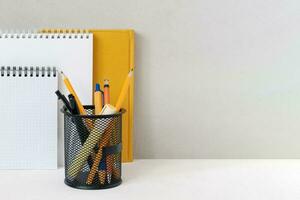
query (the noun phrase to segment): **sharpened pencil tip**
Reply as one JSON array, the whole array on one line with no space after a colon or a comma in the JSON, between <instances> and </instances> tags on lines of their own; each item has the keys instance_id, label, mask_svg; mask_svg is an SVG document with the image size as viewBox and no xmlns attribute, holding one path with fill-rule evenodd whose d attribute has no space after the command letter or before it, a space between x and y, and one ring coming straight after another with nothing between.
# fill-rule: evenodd
<instances>
[{"instance_id":1,"label":"sharpened pencil tip","mask_svg":"<svg viewBox=\"0 0 300 200\"><path fill-rule=\"evenodd\" d=\"M104 80L104 85L109 85L109 80L107 79Z\"/></svg>"},{"instance_id":2,"label":"sharpened pencil tip","mask_svg":"<svg viewBox=\"0 0 300 200\"><path fill-rule=\"evenodd\" d=\"M128 75L130 78L133 74L133 68L131 68L129 73Z\"/></svg>"},{"instance_id":3,"label":"sharpened pencil tip","mask_svg":"<svg viewBox=\"0 0 300 200\"><path fill-rule=\"evenodd\" d=\"M60 71L60 72L64 79L66 77L64 73L62 72L64 71Z\"/></svg>"},{"instance_id":4,"label":"sharpened pencil tip","mask_svg":"<svg viewBox=\"0 0 300 200\"><path fill-rule=\"evenodd\" d=\"M111 174L107 174L107 181L109 185L111 182L112 177Z\"/></svg>"}]
</instances>

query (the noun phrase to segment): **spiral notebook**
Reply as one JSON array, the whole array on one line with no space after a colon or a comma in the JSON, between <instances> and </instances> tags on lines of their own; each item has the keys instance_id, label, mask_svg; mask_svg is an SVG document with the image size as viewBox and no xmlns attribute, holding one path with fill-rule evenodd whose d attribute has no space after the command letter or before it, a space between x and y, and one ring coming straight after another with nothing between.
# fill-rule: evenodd
<instances>
[{"instance_id":1,"label":"spiral notebook","mask_svg":"<svg viewBox=\"0 0 300 200\"><path fill-rule=\"evenodd\" d=\"M0 104L11 106L15 109L10 109L6 106L1 107L6 113L11 112L5 117L12 123L7 123L2 125L0 149L0 168L6 168L15 169L19 168L34 169L42 169L46 168L50 169L57 168L57 160L59 165L63 165L63 118L58 109L62 105L56 106L44 107L41 110L24 108L20 101L24 101L23 98L17 98L18 94L29 94L30 97L26 98L26 103L39 101L40 104L44 104L43 102L47 95L51 99L56 98L54 91L46 86L46 81L45 83L37 77L20 79L18 76L14 77L10 77L4 76L1 82L1 88L5 88L0 91L3 96L2 90L9 95L4 98L0 97ZM58 70L62 70L70 79L83 104L91 104L92 100L93 38L93 34L82 32L80 33L55 33L51 34L35 33L0 33L0 66L10 66L9 71L13 69L19 69L20 66L26 67L29 71L37 66L55 66ZM28 121L25 131L23 126L15 122L13 129L11 126L15 120L16 113L29 112L28 116L32 117L37 114L45 120L50 119L47 114L48 110L54 110L58 118L58 128L53 132L52 120L47 128L52 131L43 130L49 135L49 138L45 137L39 137L34 140L36 146L43 144L49 147L48 151L52 156L48 155L44 157L45 161L42 165L38 163L35 156L27 159L27 161L23 160L19 161L17 158L24 149L28 149L28 152L33 150L29 131L39 129L40 125L34 121ZM12 139L10 135L2 131L10 130L11 128L15 134L23 135L12 144L4 144L6 140ZM64 94L68 94L61 78L58 75L58 87ZM58 153L54 152L51 147L58 145ZM46 88L47 92L42 89L42 86ZM32 151L32 156L36 153ZM2 114L1 119L5 118ZM26 87L24 85L27 80ZM51 136L52 140L48 140ZM44 68L37 68L42 70ZM55 102L57 105L57 98Z\"/></svg>"},{"instance_id":2,"label":"spiral notebook","mask_svg":"<svg viewBox=\"0 0 300 200\"><path fill-rule=\"evenodd\" d=\"M0 34L0 65L7 66L56 66L58 69L63 71L70 79L83 104L90 104L92 101L92 95L93 59L93 35L84 31L80 33L4 33ZM59 86L63 88L63 83L59 81Z\"/></svg>"},{"instance_id":3,"label":"spiral notebook","mask_svg":"<svg viewBox=\"0 0 300 200\"><path fill-rule=\"evenodd\" d=\"M57 88L57 77L55 68L37 67L7 67L1 66L0 89L1 93L0 104L1 113L0 118L0 169L40 169L57 168L57 151L57 102L56 98L53 94Z\"/></svg>"}]
</instances>

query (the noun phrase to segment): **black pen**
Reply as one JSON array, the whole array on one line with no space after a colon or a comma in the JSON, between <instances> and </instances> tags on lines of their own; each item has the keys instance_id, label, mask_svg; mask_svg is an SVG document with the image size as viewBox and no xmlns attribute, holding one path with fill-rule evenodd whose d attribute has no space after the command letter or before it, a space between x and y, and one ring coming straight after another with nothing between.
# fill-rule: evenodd
<instances>
[{"instance_id":1,"label":"black pen","mask_svg":"<svg viewBox=\"0 0 300 200\"><path fill-rule=\"evenodd\" d=\"M81 118L75 117L74 118L74 122L76 126L78 132L81 145L83 145L88 137L89 133L88 129L86 127ZM77 106L76 101L73 95L71 94L68 95L68 96L70 104L72 110L72 114L75 115L79 114L79 110ZM91 168L93 164L93 160L91 156L89 156L87 161L90 168Z\"/></svg>"},{"instance_id":2,"label":"black pen","mask_svg":"<svg viewBox=\"0 0 300 200\"><path fill-rule=\"evenodd\" d=\"M77 115L75 114L79 114L79 111L76 104L76 101L73 95L71 94L68 95L68 96L70 104L72 110L72 114Z\"/></svg>"},{"instance_id":3,"label":"black pen","mask_svg":"<svg viewBox=\"0 0 300 200\"><path fill-rule=\"evenodd\" d=\"M58 96L58 99L62 100L62 101L68 110L72 113L72 109L68 101L64 95L58 90L54 93Z\"/></svg>"}]
</instances>

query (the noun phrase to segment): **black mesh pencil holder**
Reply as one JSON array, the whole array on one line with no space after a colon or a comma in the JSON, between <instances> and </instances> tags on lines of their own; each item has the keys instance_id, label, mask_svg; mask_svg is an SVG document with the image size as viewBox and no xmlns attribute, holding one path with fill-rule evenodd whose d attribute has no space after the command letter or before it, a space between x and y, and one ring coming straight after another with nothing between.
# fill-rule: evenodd
<instances>
[{"instance_id":1,"label":"black mesh pencil holder","mask_svg":"<svg viewBox=\"0 0 300 200\"><path fill-rule=\"evenodd\" d=\"M72 187L82 189L103 189L115 187L121 184L121 149L122 127L122 114L126 111L124 110L112 115L94 115L94 106L84 106L84 107L88 115L74 115L65 109L61 110L64 114L64 122L65 174L65 183Z\"/></svg>"}]
</instances>

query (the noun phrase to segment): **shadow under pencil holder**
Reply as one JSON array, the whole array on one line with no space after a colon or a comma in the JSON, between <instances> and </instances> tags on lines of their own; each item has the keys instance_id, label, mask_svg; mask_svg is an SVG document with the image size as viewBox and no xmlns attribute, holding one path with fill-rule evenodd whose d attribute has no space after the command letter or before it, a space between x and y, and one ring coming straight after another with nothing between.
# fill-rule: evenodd
<instances>
[{"instance_id":1,"label":"shadow under pencil holder","mask_svg":"<svg viewBox=\"0 0 300 200\"><path fill-rule=\"evenodd\" d=\"M126 112L123 109L118 113L111 115L94 115L94 106L84 106L84 107L88 115L74 115L65 109L61 109L64 114L64 139L65 161L65 183L72 187L82 189L103 189L115 187L121 184L121 164L122 114Z\"/></svg>"}]
</instances>

